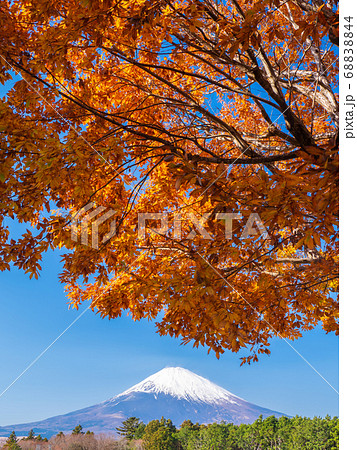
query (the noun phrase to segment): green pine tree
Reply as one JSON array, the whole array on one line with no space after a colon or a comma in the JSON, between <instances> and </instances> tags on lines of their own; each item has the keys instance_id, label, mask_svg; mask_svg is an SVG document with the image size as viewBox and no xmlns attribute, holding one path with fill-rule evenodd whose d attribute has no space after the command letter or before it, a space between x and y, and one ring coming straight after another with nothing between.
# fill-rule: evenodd
<instances>
[{"instance_id":1,"label":"green pine tree","mask_svg":"<svg viewBox=\"0 0 357 450\"><path fill-rule=\"evenodd\" d=\"M80 424L78 425L73 429L72 434L75 435L84 434L83 430L82 432L83 427Z\"/></svg>"},{"instance_id":2,"label":"green pine tree","mask_svg":"<svg viewBox=\"0 0 357 450\"><path fill-rule=\"evenodd\" d=\"M139 418L132 416L134 417L129 417L129 418L122 422L122 426L116 428L118 434L125 437L125 438L129 440L133 440L135 438L139 438L138 434L143 434L143 428L145 428L144 424L142 422L141 423Z\"/></svg>"},{"instance_id":3,"label":"green pine tree","mask_svg":"<svg viewBox=\"0 0 357 450\"><path fill-rule=\"evenodd\" d=\"M35 439L35 435L33 430L32 428L29 432L27 437L23 439L26 440L31 440Z\"/></svg>"},{"instance_id":4,"label":"green pine tree","mask_svg":"<svg viewBox=\"0 0 357 450\"><path fill-rule=\"evenodd\" d=\"M13 431L10 435L6 442L4 446L5 449L14 450L21 450L21 447L17 444L18 440L16 436L15 431Z\"/></svg>"}]
</instances>

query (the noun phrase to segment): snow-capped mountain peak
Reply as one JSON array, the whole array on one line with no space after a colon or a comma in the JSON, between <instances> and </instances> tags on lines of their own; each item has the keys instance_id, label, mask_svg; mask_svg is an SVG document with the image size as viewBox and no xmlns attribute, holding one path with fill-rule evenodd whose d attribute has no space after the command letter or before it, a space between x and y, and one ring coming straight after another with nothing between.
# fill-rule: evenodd
<instances>
[{"instance_id":1,"label":"snow-capped mountain peak","mask_svg":"<svg viewBox=\"0 0 357 450\"><path fill-rule=\"evenodd\" d=\"M147 378L112 399L116 400L121 397L133 393L163 394L170 395L178 399L183 399L189 401L195 401L207 403L219 403L223 401L234 402L241 399L233 394L208 380L186 369L179 367L169 367L163 369Z\"/></svg>"},{"instance_id":2,"label":"snow-capped mountain peak","mask_svg":"<svg viewBox=\"0 0 357 450\"><path fill-rule=\"evenodd\" d=\"M244 423L251 423L261 415L265 418L272 415L279 417L284 414L247 402L208 380L186 369L178 367L168 367L150 376L122 393L104 402L37 422L5 426L0 428L0 436L7 436L14 430L17 435L26 436L32 428L37 434L49 437L61 431L69 434L79 422L85 430L89 429L97 433L106 433L115 434L115 430L126 418L134 416L146 423L161 417L170 418L175 425L179 426L183 421L188 419L200 423L209 423L225 421L237 424Z\"/></svg>"}]
</instances>

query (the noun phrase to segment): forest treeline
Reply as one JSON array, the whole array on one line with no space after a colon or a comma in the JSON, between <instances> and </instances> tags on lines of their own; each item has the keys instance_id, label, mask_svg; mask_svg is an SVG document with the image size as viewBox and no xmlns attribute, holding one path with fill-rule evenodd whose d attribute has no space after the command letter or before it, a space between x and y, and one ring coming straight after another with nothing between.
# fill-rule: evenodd
<instances>
[{"instance_id":1,"label":"forest treeline","mask_svg":"<svg viewBox=\"0 0 357 450\"><path fill-rule=\"evenodd\" d=\"M72 434L66 435L62 431L48 441L35 436L32 430L27 438L19 440L13 432L9 438L3 449L19 450L23 449L30 450L115 450L119 449L126 450L132 449L141 450L339 450L339 418L330 416L309 418L297 416L292 418L286 417L277 418L273 416L263 419L261 415L254 423L237 425L223 422L205 425L186 420L177 428L170 419L154 420L145 425L139 418L131 417L124 421L121 427L116 428L119 439L102 435L96 435L88 430L85 434L80 425L74 428Z\"/></svg>"}]
</instances>

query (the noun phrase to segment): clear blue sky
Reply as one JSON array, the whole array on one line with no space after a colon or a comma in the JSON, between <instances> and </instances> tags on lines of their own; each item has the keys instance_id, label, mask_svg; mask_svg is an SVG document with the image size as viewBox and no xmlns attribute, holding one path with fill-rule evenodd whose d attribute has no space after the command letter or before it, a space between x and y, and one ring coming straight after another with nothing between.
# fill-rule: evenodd
<instances>
[{"instance_id":1,"label":"clear blue sky","mask_svg":"<svg viewBox=\"0 0 357 450\"><path fill-rule=\"evenodd\" d=\"M338 415L338 395L281 339L273 340L271 357L265 356L257 363L240 367L239 355L227 353L219 360L212 354L208 355L206 348L195 349L189 344L183 347L178 339L157 336L153 322L144 321L134 323L128 316L110 321L102 319L89 310L5 393L0 398L0 425L34 421L61 414L106 400L166 366L182 366L205 377L245 399L262 406L292 415L315 416ZM0 273L1 297L0 336L1 348L0 393L86 308L77 311L69 310L63 287L58 281L58 274L61 270L60 251L47 253L43 261L44 269L39 280L31 279L16 269L11 272ZM320 328L291 343L334 387L338 387L338 338L331 334L327 335Z\"/></svg>"}]
</instances>

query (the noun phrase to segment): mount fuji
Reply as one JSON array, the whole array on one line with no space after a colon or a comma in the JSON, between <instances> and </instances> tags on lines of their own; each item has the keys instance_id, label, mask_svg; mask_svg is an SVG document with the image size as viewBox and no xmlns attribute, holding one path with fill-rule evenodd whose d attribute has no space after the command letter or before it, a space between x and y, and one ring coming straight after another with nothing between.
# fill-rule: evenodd
<instances>
[{"instance_id":1,"label":"mount fuji","mask_svg":"<svg viewBox=\"0 0 357 450\"><path fill-rule=\"evenodd\" d=\"M0 436L8 436L14 429L17 435L26 435L32 429L43 436L49 437L61 431L65 433L71 432L76 425L81 424L84 431L89 429L97 433L114 433L116 428L128 417L136 416L146 423L154 419L159 419L163 416L171 419L177 427L185 420L189 418L192 422L207 423L226 421L236 424L254 422L261 414L263 418L273 415L279 417L285 414L264 408L248 402L206 379L186 369L178 367L168 367L152 375L118 395L98 404L63 415L53 417L37 422L0 427Z\"/></svg>"}]
</instances>

